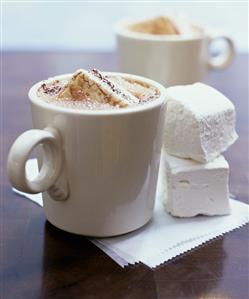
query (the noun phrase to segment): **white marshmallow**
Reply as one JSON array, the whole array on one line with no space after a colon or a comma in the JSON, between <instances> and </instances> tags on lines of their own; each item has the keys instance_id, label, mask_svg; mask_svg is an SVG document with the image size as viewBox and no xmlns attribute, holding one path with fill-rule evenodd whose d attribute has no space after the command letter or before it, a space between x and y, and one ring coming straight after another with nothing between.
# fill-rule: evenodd
<instances>
[{"instance_id":1,"label":"white marshmallow","mask_svg":"<svg viewBox=\"0 0 249 299\"><path fill-rule=\"evenodd\" d=\"M165 123L164 140L164 146L167 152L173 155L183 158L190 158L203 163L211 161L227 149L230 145L234 143L238 136L235 130L235 109L233 104L222 94L213 88L201 83L196 83L192 85L170 87L167 89L168 93L168 98Z\"/></svg>"},{"instance_id":2,"label":"white marshmallow","mask_svg":"<svg viewBox=\"0 0 249 299\"><path fill-rule=\"evenodd\" d=\"M78 100L82 98L82 94L87 95L91 98L99 101L100 102L108 103L114 106L126 107L132 105L139 103L139 99L131 93L125 89L115 81L109 78L103 73L102 73L96 69L89 71L83 69L79 69L73 76L67 85L63 89L58 96L59 99L73 99Z\"/></svg>"},{"instance_id":3,"label":"white marshmallow","mask_svg":"<svg viewBox=\"0 0 249 299\"><path fill-rule=\"evenodd\" d=\"M205 164L199 163L189 159L183 159L175 157L163 152L161 160L159 176L159 185L164 187L161 189L163 200L167 211L174 216L183 217L192 217L200 214L205 215L224 215L230 213L228 179L229 181L229 165L223 156L220 156L211 162Z\"/></svg>"}]
</instances>

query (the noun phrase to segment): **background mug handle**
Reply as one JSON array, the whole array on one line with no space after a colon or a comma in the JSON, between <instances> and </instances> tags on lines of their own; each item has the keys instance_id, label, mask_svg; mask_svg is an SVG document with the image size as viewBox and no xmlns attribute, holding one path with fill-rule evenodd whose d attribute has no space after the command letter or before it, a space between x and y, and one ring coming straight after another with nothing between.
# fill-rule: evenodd
<instances>
[{"instance_id":1,"label":"background mug handle","mask_svg":"<svg viewBox=\"0 0 249 299\"><path fill-rule=\"evenodd\" d=\"M36 194L37 193L47 191L52 198L56 200L66 200L69 194L68 185L65 179L65 175L63 167L64 158L59 133L53 128L46 128L42 130L36 129L29 130L20 135L13 144L9 152L7 163L7 171L10 182L15 188L23 192ZM31 180L27 178L25 169L27 161L32 150L39 144L43 144L43 156L39 174L35 178Z\"/></svg>"},{"instance_id":2,"label":"background mug handle","mask_svg":"<svg viewBox=\"0 0 249 299\"><path fill-rule=\"evenodd\" d=\"M222 69L226 67L230 64L233 59L235 52L234 44L232 40L232 39L227 36L223 35L215 35L210 38L209 45L213 42L219 39L221 39L225 41L227 45L227 50L223 53L221 53L216 56L212 56L210 57L208 62L208 66L213 69Z\"/></svg>"}]
</instances>

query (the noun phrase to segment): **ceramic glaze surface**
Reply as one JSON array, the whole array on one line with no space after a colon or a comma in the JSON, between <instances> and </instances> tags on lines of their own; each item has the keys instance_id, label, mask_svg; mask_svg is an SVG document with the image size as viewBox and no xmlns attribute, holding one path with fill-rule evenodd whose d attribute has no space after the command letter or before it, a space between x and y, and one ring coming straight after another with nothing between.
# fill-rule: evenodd
<instances>
[{"instance_id":1,"label":"ceramic glaze surface","mask_svg":"<svg viewBox=\"0 0 249 299\"><path fill-rule=\"evenodd\" d=\"M147 105L130 109L114 111L75 111L47 104L36 98L35 93L38 85L34 86L29 93L32 111L33 125L37 132L49 131L49 137L56 140L60 147L54 155L44 159L41 151L38 156L39 165L42 169L45 160L51 172L55 173L56 177L55 184L51 179L51 186L44 188L43 197L45 213L48 220L56 226L66 231L84 235L97 236L110 236L125 233L141 227L151 218L153 211L158 172L162 140L162 134L166 96L164 87L150 80L134 76L132 77L148 83L159 89L161 96ZM25 142L28 151L30 151L32 140L21 139L21 143ZM22 184L25 180L20 174L18 188L22 190ZM59 167L55 159L57 155L62 156ZM25 166L27 156L19 158ZM19 149L11 148L9 161L13 153ZM60 167L59 175L52 169ZM10 165L9 176L13 173ZM32 194L37 191L32 189ZM40 142L36 142L32 148ZM42 138L41 143L45 142Z\"/></svg>"},{"instance_id":2,"label":"ceramic glaze surface","mask_svg":"<svg viewBox=\"0 0 249 299\"><path fill-rule=\"evenodd\" d=\"M122 21L116 25L116 31L117 53L119 69L122 72L135 74L148 77L162 84L167 87L175 85L190 84L203 80L209 68L216 69L221 69L226 67L231 61L234 55L234 48L232 40L229 37L222 34L213 34L212 36L205 33L201 33L195 36L173 35L156 35L130 32L126 29L128 25L133 23L130 21ZM226 50L214 57L209 52L209 47L215 40L223 40L227 46Z\"/></svg>"}]
</instances>

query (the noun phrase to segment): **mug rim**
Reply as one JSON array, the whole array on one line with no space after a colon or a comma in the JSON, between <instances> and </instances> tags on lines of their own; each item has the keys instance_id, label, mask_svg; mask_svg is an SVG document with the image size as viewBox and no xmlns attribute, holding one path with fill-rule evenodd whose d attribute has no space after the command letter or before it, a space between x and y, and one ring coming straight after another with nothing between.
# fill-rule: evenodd
<instances>
[{"instance_id":1,"label":"mug rim","mask_svg":"<svg viewBox=\"0 0 249 299\"><path fill-rule=\"evenodd\" d=\"M183 42L195 40L200 40L209 36L207 34L205 31L198 33L200 34L186 35L155 35L147 33L135 32L132 31L126 28L124 27L126 27L133 24L137 22L140 22L147 19L148 18L140 18L138 19L125 19L121 20L115 24L114 29L115 33L120 36L128 38L135 40L145 41L158 42Z\"/></svg>"},{"instance_id":2,"label":"mug rim","mask_svg":"<svg viewBox=\"0 0 249 299\"><path fill-rule=\"evenodd\" d=\"M124 78L133 79L145 83L154 87L158 89L160 93L159 97L143 105L139 105L133 106L117 109L90 110L84 109L80 109L66 108L61 106L57 106L46 102L40 99L37 94L38 87L47 80L42 80L34 84L29 90L28 95L30 102L42 108L48 109L54 111L68 114L85 115L103 116L108 115L120 115L137 113L145 111L150 110L157 107L162 105L166 100L166 88L161 84L151 79L140 76L125 73L115 72L103 72L104 74L112 76L112 75L119 76ZM66 74L58 75L50 78L57 80L66 79L74 74L72 73L68 73Z\"/></svg>"}]
</instances>

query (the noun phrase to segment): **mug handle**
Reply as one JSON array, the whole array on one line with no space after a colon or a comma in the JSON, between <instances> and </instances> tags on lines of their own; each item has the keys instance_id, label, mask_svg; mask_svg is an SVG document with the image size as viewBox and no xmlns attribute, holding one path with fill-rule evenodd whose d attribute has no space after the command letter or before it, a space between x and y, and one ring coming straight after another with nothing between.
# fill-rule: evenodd
<instances>
[{"instance_id":1,"label":"mug handle","mask_svg":"<svg viewBox=\"0 0 249 299\"><path fill-rule=\"evenodd\" d=\"M68 185L66 182L63 171L63 164L64 158L59 133L53 128L46 128L42 130L36 129L28 130L18 137L13 144L9 152L7 163L7 171L9 179L13 186L20 191L33 194L47 191L52 198L56 200L66 200L68 196ZM32 150L39 144L43 144L43 156L42 163L39 174L35 178L31 180L27 178L25 169L26 163Z\"/></svg>"},{"instance_id":2,"label":"mug handle","mask_svg":"<svg viewBox=\"0 0 249 299\"><path fill-rule=\"evenodd\" d=\"M223 35L215 35L210 38L209 44L210 44L216 40L218 39L222 39L226 42L227 46L227 50L223 53L221 53L214 57L214 56L209 58L208 66L213 69L222 69L228 66L231 62L234 56L235 52L234 44L232 40L232 39L227 36Z\"/></svg>"}]
</instances>

